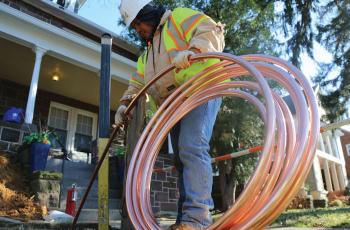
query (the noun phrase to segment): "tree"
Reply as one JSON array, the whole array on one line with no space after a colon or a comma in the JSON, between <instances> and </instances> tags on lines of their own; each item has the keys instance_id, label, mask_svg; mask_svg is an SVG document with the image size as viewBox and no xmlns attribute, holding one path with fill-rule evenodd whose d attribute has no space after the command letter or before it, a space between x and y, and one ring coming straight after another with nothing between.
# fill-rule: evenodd
<instances>
[{"instance_id":1,"label":"tree","mask_svg":"<svg viewBox=\"0 0 350 230\"><path fill-rule=\"evenodd\" d=\"M297 66L300 66L300 56L302 52L306 51L309 56L313 57L313 47L314 31L312 28L312 20L311 15L315 8L315 5L319 2L314 0L285 0L284 3L284 9L281 13L277 15L277 19L282 25L283 32L285 37L289 38L287 42L286 50L283 52L289 56L292 63Z\"/></svg>"},{"instance_id":2,"label":"tree","mask_svg":"<svg viewBox=\"0 0 350 230\"><path fill-rule=\"evenodd\" d=\"M316 79L316 82L320 83L325 89L325 93L320 95L321 103L328 111L326 119L333 122L346 112L346 106L350 96L350 15L350 0L344 0L342 1L330 1L321 12L323 18L331 18L328 22L318 24L319 33L316 38L321 43L333 54L334 62L328 65L324 66L323 71ZM340 72L334 79L327 79L326 77L330 70L334 69L336 67L340 67ZM328 90L329 86L332 86L332 89Z\"/></svg>"},{"instance_id":3,"label":"tree","mask_svg":"<svg viewBox=\"0 0 350 230\"><path fill-rule=\"evenodd\" d=\"M350 97L350 48L350 19L349 15L350 7L350 0L325 1L313 0L287 0L281 3L284 4L284 10L278 17L282 19L285 37L289 37L285 53L291 53L290 57L293 64L299 66L300 62L300 53L307 52L310 57L314 58L313 53L313 42L317 41L329 51L333 56L333 63L329 64L321 63L321 70L318 75L314 80L315 83L320 84L323 90L319 97L323 106L327 110L327 115L325 119L332 122L339 118L346 110L346 105ZM330 72L338 67L340 70L338 75L331 80L327 77ZM293 52L286 52L290 50Z\"/></svg>"},{"instance_id":4,"label":"tree","mask_svg":"<svg viewBox=\"0 0 350 230\"><path fill-rule=\"evenodd\" d=\"M272 53L274 46L277 42L273 38L270 31L274 21L274 6L273 1L261 0L238 0L234 1L228 0L181 0L183 1L156 0L156 2L163 4L170 9L177 7L189 7L203 12L212 18L213 20L223 22L226 26L225 41L226 43L225 52L231 53L237 55L252 53Z\"/></svg>"}]
</instances>

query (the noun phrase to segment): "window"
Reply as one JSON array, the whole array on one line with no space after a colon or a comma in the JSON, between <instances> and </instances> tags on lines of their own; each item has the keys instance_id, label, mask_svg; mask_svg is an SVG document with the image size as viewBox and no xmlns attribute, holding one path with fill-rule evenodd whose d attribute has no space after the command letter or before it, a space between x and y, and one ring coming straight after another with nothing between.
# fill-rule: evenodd
<instances>
[{"instance_id":1,"label":"window","mask_svg":"<svg viewBox=\"0 0 350 230\"><path fill-rule=\"evenodd\" d=\"M90 148L92 139L93 121L93 118L85 115L78 114L77 121L75 136L75 141L74 146L76 151L85 152L90 152Z\"/></svg>"},{"instance_id":2,"label":"window","mask_svg":"<svg viewBox=\"0 0 350 230\"><path fill-rule=\"evenodd\" d=\"M346 148L348 156L350 156L350 144L346 144Z\"/></svg>"},{"instance_id":3,"label":"window","mask_svg":"<svg viewBox=\"0 0 350 230\"><path fill-rule=\"evenodd\" d=\"M53 139L51 141L52 145L57 148L66 146L67 135L68 125L68 115L69 111L59 108L55 107L51 107L50 112L49 120L49 124L48 124L50 129L54 130L57 135L59 140Z\"/></svg>"},{"instance_id":4,"label":"window","mask_svg":"<svg viewBox=\"0 0 350 230\"><path fill-rule=\"evenodd\" d=\"M86 161L85 159L87 155L85 153L91 153L91 142L96 138L97 126L97 114L91 112L68 106L55 102L51 102L49 116L49 127L55 131L59 137L59 141L52 140L53 147L59 149L61 148L60 142L67 149L68 153L72 153L72 159L79 161Z\"/></svg>"}]
</instances>

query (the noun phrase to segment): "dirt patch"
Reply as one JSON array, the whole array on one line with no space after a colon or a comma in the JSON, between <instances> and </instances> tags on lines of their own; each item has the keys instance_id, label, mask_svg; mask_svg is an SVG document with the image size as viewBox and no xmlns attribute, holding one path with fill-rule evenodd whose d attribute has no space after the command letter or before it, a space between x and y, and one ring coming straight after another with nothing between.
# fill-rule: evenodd
<instances>
[{"instance_id":1,"label":"dirt patch","mask_svg":"<svg viewBox=\"0 0 350 230\"><path fill-rule=\"evenodd\" d=\"M0 152L0 216L5 216L18 219L25 220L42 219L46 212L46 207L41 207L34 201L34 197L30 196L29 186L27 186L24 177L18 164L16 164L14 159L11 158L8 154Z\"/></svg>"},{"instance_id":2,"label":"dirt patch","mask_svg":"<svg viewBox=\"0 0 350 230\"><path fill-rule=\"evenodd\" d=\"M328 198L329 203L333 203L331 202L338 200L343 203L349 205L350 203L350 199L349 192L345 190L340 190L342 191L337 191L329 192L327 196Z\"/></svg>"}]
</instances>

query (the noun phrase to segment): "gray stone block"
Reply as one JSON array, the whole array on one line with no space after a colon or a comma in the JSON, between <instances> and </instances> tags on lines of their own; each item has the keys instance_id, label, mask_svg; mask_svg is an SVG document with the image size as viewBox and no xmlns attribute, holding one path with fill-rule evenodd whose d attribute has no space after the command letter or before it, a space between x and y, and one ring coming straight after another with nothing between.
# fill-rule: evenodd
<instances>
[{"instance_id":1,"label":"gray stone block","mask_svg":"<svg viewBox=\"0 0 350 230\"><path fill-rule=\"evenodd\" d=\"M9 151L14 153L18 152L18 150L20 146L20 144L12 143L9 145Z\"/></svg>"},{"instance_id":2,"label":"gray stone block","mask_svg":"<svg viewBox=\"0 0 350 230\"><path fill-rule=\"evenodd\" d=\"M40 192L35 194L35 199L39 202L41 206L45 206L44 205L49 208L59 208L59 193L57 192Z\"/></svg>"},{"instance_id":3,"label":"gray stone block","mask_svg":"<svg viewBox=\"0 0 350 230\"><path fill-rule=\"evenodd\" d=\"M177 210L177 206L176 203L161 203L160 206L161 211L175 211Z\"/></svg>"},{"instance_id":4,"label":"gray stone block","mask_svg":"<svg viewBox=\"0 0 350 230\"><path fill-rule=\"evenodd\" d=\"M169 197L169 194L166 192L156 192L155 195L155 199L156 201L167 202Z\"/></svg>"}]
</instances>

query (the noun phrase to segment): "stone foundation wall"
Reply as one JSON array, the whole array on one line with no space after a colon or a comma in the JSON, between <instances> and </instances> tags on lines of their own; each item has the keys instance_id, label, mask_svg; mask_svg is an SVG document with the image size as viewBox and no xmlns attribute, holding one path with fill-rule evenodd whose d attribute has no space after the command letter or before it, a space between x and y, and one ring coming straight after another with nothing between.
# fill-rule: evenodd
<instances>
[{"instance_id":1,"label":"stone foundation wall","mask_svg":"<svg viewBox=\"0 0 350 230\"><path fill-rule=\"evenodd\" d=\"M48 208L59 208L60 199L59 201L60 193L60 185L62 178L62 173L45 171L36 171L35 173L31 174L30 179L30 185L31 189L34 194L36 202L37 200L41 206L45 206Z\"/></svg>"},{"instance_id":2,"label":"stone foundation wall","mask_svg":"<svg viewBox=\"0 0 350 230\"><path fill-rule=\"evenodd\" d=\"M154 213L177 213L177 201L179 197L178 188L178 173L175 171L172 172L167 172L157 173L152 175L151 190L151 202L153 209ZM167 154L160 154L156 161L155 168L162 168L170 166L174 166L173 165L172 155Z\"/></svg>"}]
</instances>

